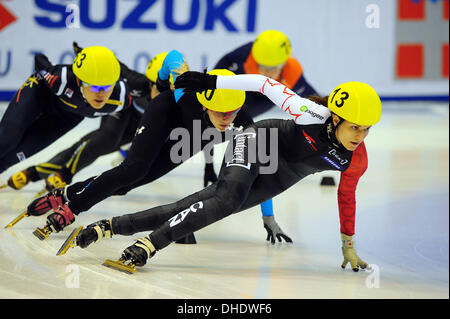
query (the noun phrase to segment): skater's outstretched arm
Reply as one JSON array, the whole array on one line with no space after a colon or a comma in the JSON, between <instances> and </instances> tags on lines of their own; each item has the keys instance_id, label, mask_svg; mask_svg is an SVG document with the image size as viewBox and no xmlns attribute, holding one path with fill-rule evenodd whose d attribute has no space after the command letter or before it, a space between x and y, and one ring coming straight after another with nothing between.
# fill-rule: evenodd
<instances>
[{"instance_id":1,"label":"skater's outstretched arm","mask_svg":"<svg viewBox=\"0 0 450 319\"><path fill-rule=\"evenodd\" d=\"M248 91L259 92L265 95L275 104L292 117L297 124L322 124L331 114L330 110L326 107L318 104L308 99L301 97L281 83L262 75L254 74L250 74L229 76L211 75L199 72L190 71L180 75L175 83L175 88L184 88L188 90L201 91L211 89L228 89Z\"/></svg>"}]
</instances>

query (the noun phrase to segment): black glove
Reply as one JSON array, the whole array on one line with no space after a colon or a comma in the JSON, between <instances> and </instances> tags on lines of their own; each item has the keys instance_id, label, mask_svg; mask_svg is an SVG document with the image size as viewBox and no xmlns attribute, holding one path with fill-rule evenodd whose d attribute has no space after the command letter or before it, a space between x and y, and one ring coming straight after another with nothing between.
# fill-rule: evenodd
<instances>
[{"instance_id":1,"label":"black glove","mask_svg":"<svg viewBox=\"0 0 450 319\"><path fill-rule=\"evenodd\" d=\"M52 64L46 55L39 53L37 54L36 54L34 58L35 60L35 70L39 75L40 76L39 72L42 70L46 70L54 65L52 65Z\"/></svg>"},{"instance_id":2,"label":"black glove","mask_svg":"<svg viewBox=\"0 0 450 319\"><path fill-rule=\"evenodd\" d=\"M277 238L279 242L282 242L282 237L287 243L292 243L292 239L285 234L281 229L277 223L274 218L274 216L263 216L264 226L268 234L266 240L269 241L270 239L271 244L275 244L275 237Z\"/></svg>"},{"instance_id":3,"label":"black glove","mask_svg":"<svg viewBox=\"0 0 450 319\"><path fill-rule=\"evenodd\" d=\"M203 73L195 71L188 71L178 76L175 82L175 88L185 88L185 91L190 91L199 92L210 89L216 89L216 85L217 75L212 75L206 74L206 68Z\"/></svg>"},{"instance_id":4,"label":"black glove","mask_svg":"<svg viewBox=\"0 0 450 319\"><path fill-rule=\"evenodd\" d=\"M84 49L80 47L79 47L77 43L77 42L74 41L73 44L73 50L75 54L76 55L82 51Z\"/></svg>"},{"instance_id":5,"label":"black glove","mask_svg":"<svg viewBox=\"0 0 450 319\"><path fill-rule=\"evenodd\" d=\"M209 182L213 183L217 181L217 176L214 170L214 167L212 163L207 163L205 164L204 177L204 187L206 187L207 186Z\"/></svg>"},{"instance_id":6,"label":"black glove","mask_svg":"<svg viewBox=\"0 0 450 319\"><path fill-rule=\"evenodd\" d=\"M161 93L165 91L170 89L170 81L168 80L164 80L160 79L160 78L158 74L156 84L157 90Z\"/></svg>"}]
</instances>

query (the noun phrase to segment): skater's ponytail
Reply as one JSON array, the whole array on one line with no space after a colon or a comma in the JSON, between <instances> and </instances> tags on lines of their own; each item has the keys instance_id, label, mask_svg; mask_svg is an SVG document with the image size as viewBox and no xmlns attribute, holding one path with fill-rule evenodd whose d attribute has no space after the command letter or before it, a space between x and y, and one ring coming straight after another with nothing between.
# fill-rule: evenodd
<instances>
[{"instance_id":1,"label":"skater's ponytail","mask_svg":"<svg viewBox=\"0 0 450 319\"><path fill-rule=\"evenodd\" d=\"M328 107L328 96L322 97L321 97L317 95L311 95L306 98L312 101L317 104L322 105L326 107Z\"/></svg>"}]
</instances>

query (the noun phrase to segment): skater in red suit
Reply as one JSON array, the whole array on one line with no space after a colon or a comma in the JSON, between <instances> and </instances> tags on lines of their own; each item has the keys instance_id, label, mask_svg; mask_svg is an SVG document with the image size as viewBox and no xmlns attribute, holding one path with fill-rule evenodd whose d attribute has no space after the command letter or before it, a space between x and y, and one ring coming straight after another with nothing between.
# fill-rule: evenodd
<instances>
[{"instance_id":1,"label":"skater in red suit","mask_svg":"<svg viewBox=\"0 0 450 319\"><path fill-rule=\"evenodd\" d=\"M216 76L197 72L187 72L178 78L174 85L187 91L197 90L199 94L212 95L216 89L239 89L262 93L291 116L293 120L270 119L257 122L235 137L229 145L217 182L206 188L174 203L153 208L133 214L124 215L93 223L79 233L74 240L77 245L83 248L102 238L108 238L116 234L129 235L144 231L152 231L148 236L138 239L136 243L125 249L120 260L121 264L130 262L132 267L145 265L148 258L178 239L191 232L197 231L221 219L259 204L285 191L308 175L326 170L341 171L341 177L338 189L338 201L343 258L342 269L349 263L354 271L367 267L367 263L360 259L354 248L356 201L355 194L358 181L367 169L368 161L364 140L372 126L379 121L381 114L381 102L375 90L367 84L359 82L347 82L336 87L327 97L306 99L301 97L281 83L261 75ZM275 143L277 149L276 160L278 164L276 171L266 172L267 164L260 155L259 148Z\"/></svg>"}]
</instances>

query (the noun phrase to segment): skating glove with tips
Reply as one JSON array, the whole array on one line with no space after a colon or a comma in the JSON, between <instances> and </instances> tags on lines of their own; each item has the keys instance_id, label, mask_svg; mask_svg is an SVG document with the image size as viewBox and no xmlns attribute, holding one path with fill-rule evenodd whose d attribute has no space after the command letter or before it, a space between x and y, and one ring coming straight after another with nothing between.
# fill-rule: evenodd
<instances>
[{"instance_id":1,"label":"skating glove with tips","mask_svg":"<svg viewBox=\"0 0 450 319\"><path fill-rule=\"evenodd\" d=\"M216 85L217 75L211 75L207 74L205 69L203 73L195 71L188 71L178 76L175 82L175 88L183 88L187 91L200 92L200 91L216 89Z\"/></svg>"},{"instance_id":2,"label":"skating glove with tips","mask_svg":"<svg viewBox=\"0 0 450 319\"><path fill-rule=\"evenodd\" d=\"M344 270L349 261L353 271L358 272L359 268L363 269L367 268L368 264L359 258L354 248L354 244L351 236L341 233L342 247L342 251L344 258L344 260L341 266Z\"/></svg>"},{"instance_id":3,"label":"skating glove with tips","mask_svg":"<svg viewBox=\"0 0 450 319\"><path fill-rule=\"evenodd\" d=\"M75 54L76 54L80 53L83 49L83 48L79 46L77 42L74 41L72 45L73 45L73 50Z\"/></svg>"},{"instance_id":4,"label":"skating glove with tips","mask_svg":"<svg viewBox=\"0 0 450 319\"><path fill-rule=\"evenodd\" d=\"M271 244L275 244L275 238L277 238L279 242L282 242L282 239L289 243L292 243L292 239L284 233L275 220L274 216L273 215L271 216L263 216L264 228L265 228L267 232L267 236L266 240L271 242Z\"/></svg>"}]
</instances>

